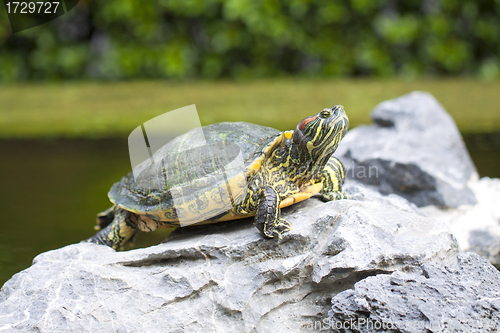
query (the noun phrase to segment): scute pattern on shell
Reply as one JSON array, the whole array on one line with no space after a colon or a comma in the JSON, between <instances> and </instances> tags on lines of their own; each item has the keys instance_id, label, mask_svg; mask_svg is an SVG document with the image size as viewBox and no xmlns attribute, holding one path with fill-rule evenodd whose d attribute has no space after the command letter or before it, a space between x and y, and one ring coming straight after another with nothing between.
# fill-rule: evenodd
<instances>
[{"instance_id":1,"label":"scute pattern on shell","mask_svg":"<svg viewBox=\"0 0 500 333\"><path fill-rule=\"evenodd\" d=\"M220 172L214 164L214 159L203 149L203 145L217 145L229 151L226 156L223 152L217 155L217 164L226 165L235 157L230 148L238 146L244 164L230 170L226 169L226 175L233 177L242 172L253 160L261 155L264 148L281 133L277 130L272 128L244 122L225 122L202 127L206 143L199 136L193 135L194 131L190 131L176 138L158 150L154 155L155 161L162 161L148 171L145 177L154 185L137 184L132 172L113 185L108 195L111 201L129 211L142 213L160 211L165 211L174 207L173 197L201 197L203 193L210 189L223 186L223 177L216 177ZM194 181L186 191L186 179ZM168 188L157 185L159 184L167 184ZM213 177L204 177L211 174Z\"/></svg>"}]
</instances>

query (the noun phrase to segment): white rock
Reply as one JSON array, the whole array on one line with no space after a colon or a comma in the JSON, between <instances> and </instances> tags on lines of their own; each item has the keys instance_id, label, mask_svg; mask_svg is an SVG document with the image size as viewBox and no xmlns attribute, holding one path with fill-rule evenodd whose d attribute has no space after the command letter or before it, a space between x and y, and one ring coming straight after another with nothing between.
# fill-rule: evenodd
<instances>
[{"instance_id":1,"label":"white rock","mask_svg":"<svg viewBox=\"0 0 500 333\"><path fill-rule=\"evenodd\" d=\"M195 228L182 228L167 242L153 247L125 252L116 252L104 246L86 243L72 245L37 256L31 267L17 274L5 284L0 292L0 330L38 332L206 332L299 332L312 322L326 318L332 295L351 287L358 281L368 276L397 270L410 271L427 262L454 262L459 246L443 224L421 215L409 205L406 211L399 207L402 203L392 198L364 202L349 200L326 203L311 199L287 209L284 215L294 228L280 240L263 239L248 219Z\"/></svg>"},{"instance_id":2,"label":"white rock","mask_svg":"<svg viewBox=\"0 0 500 333\"><path fill-rule=\"evenodd\" d=\"M500 265L500 179L492 179L485 177L477 181L469 183L469 187L473 190L477 200L477 205L463 205L456 208L442 209L433 205L419 208L428 215L441 221L447 224L459 243L461 250L475 252L484 256L494 265Z\"/></svg>"}]
</instances>

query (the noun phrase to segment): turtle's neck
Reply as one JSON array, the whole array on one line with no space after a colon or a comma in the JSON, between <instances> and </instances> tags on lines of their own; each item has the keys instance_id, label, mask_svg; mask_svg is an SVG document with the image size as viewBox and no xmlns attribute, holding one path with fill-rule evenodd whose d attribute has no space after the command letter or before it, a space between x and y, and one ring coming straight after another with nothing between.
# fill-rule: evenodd
<instances>
[{"instance_id":1,"label":"turtle's neck","mask_svg":"<svg viewBox=\"0 0 500 333\"><path fill-rule=\"evenodd\" d=\"M326 164L332 155L334 153L326 153L323 151L319 154L311 154L310 150L307 147L307 141L303 139L303 134L298 130L296 129L293 134L290 140L289 153L290 153L291 161L300 168L300 166L308 166L305 170L305 174L310 176L311 178L320 176Z\"/></svg>"}]
</instances>

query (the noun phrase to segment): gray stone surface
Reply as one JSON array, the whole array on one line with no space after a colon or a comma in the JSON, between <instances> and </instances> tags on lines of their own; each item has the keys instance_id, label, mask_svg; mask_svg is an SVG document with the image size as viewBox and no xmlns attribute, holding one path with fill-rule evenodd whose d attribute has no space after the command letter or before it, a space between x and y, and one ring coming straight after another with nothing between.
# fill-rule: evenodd
<instances>
[{"instance_id":1,"label":"gray stone surface","mask_svg":"<svg viewBox=\"0 0 500 333\"><path fill-rule=\"evenodd\" d=\"M485 177L469 184L477 199L477 204L473 205L463 205L457 208L452 208L444 209L434 206L430 206L422 207L420 210L428 216L434 218L443 222L449 226L450 230L456 237L462 251L468 251L480 254L490 261L495 267L500 267L500 179L492 179Z\"/></svg>"},{"instance_id":2,"label":"gray stone surface","mask_svg":"<svg viewBox=\"0 0 500 333\"><path fill-rule=\"evenodd\" d=\"M373 126L360 126L350 131L342 141L336 154L347 168L347 177L374 187L383 194L396 193L419 206L434 205L445 207L455 207L465 204L474 204L476 201L473 193L466 183L473 179L477 179L477 173L454 121L431 94L420 92L413 92L401 97L380 103L372 112Z\"/></svg>"},{"instance_id":3,"label":"gray stone surface","mask_svg":"<svg viewBox=\"0 0 500 333\"><path fill-rule=\"evenodd\" d=\"M454 262L459 249L456 241L443 224L419 214L415 207L399 197L374 197L366 191L364 201L345 200L326 203L311 199L286 209L284 214L294 228L280 240L262 239L249 219L200 227L183 228L173 233L168 242L153 247L125 252L116 252L107 247L86 243L72 245L37 256L31 267L17 274L5 284L0 292L0 331L55 332L271 332L294 332L309 331L310 323L325 320L332 295L345 290L367 276L399 270L409 272L426 263Z\"/></svg>"},{"instance_id":4,"label":"gray stone surface","mask_svg":"<svg viewBox=\"0 0 500 333\"><path fill-rule=\"evenodd\" d=\"M482 256L497 267L500 268L500 236L490 230L486 229L483 230L479 229L471 231L469 241L470 246L470 250Z\"/></svg>"},{"instance_id":5,"label":"gray stone surface","mask_svg":"<svg viewBox=\"0 0 500 333\"><path fill-rule=\"evenodd\" d=\"M482 257L471 253L459 254L456 264L423 264L420 272L404 272L398 271L388 275L371 276L355 284L354 290L347 290L336 295L332 300L332 309L329 313L329 325L336 332L402 332L406 333L431 332L500 332L500 273Z\"/></svg>"}]
</instances>

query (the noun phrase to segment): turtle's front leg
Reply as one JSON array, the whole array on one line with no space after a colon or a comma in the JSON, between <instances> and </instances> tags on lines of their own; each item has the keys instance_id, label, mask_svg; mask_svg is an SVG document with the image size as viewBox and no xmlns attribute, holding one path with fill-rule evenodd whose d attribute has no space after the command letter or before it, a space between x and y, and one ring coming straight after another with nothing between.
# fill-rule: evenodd
<instances>
[{"instance_id":1,"label":"turtle's front leg","mask_svg":"<svg viewBox=\"0 0 500 333\"><path fill-rule=\"evenodd\" d=\"M281 201L279 196L273 187L267 186L261 191L260 198L256 213L254 224L265 237L270 238L276 237L281 238L282 233L290 230L292 225L281 217L281 211L279 207Z\"/></svg>"},{"instance_id":2,"label":"turtle's front leg","mask_svg":"<svg viewBox=\"0 0 500 333\"><path fill-rule=\"evenodd\" d=\"M342 191L342 186L344 182L345 170L341 162L335 157L331 157L325 167L323 171L322 177L323 187L321 193L322 199L326 201L338 200L343 199L349 199L349 195Z\"/></svg>"}]
</instances>

